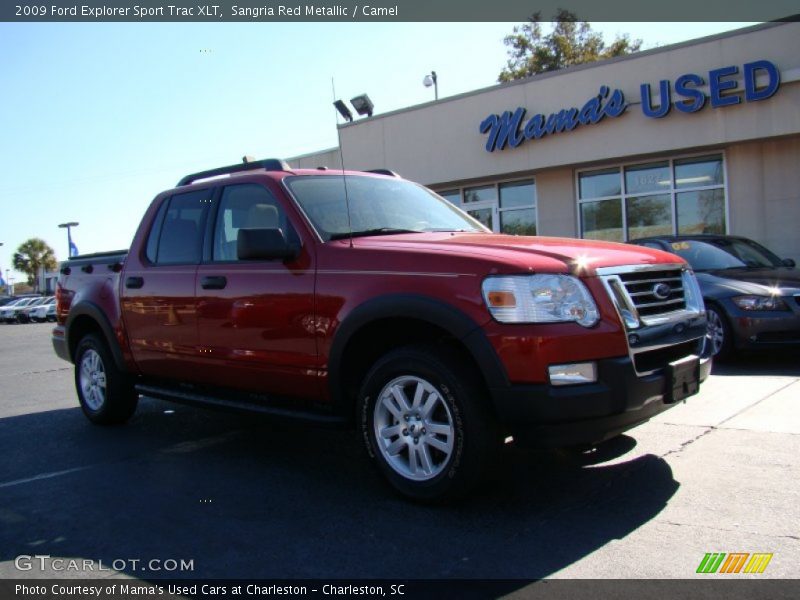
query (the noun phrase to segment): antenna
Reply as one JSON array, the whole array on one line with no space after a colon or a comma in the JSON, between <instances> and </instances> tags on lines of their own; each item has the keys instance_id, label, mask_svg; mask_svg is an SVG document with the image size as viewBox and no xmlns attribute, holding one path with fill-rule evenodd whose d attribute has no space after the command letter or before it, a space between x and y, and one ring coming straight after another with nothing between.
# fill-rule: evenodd
<instances>
[{"instance_id":1,"label":"antenna","mask_svg":"<svg viewBox=\"0 0 800 600\"><path fill-rule=\"evenodd\" d=\"M340 159L345 201L347 217L347 225L349 236L349 244L352 249L353 246L352 227L347 184L346 179L344 156L341 133L338 124L338 118L337 120L336 125L340 154ZM336 99L335 85L333 76L331 77L332 91L334 102L334 106L339 113L340 109L337 103L342 104L344 103Z\"/></svg>"}]
</instances>

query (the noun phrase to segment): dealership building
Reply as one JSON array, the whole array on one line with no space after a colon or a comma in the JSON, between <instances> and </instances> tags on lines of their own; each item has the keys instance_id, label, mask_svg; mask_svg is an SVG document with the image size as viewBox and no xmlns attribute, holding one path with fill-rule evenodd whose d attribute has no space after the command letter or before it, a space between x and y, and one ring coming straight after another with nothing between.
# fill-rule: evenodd
<instances>
[{"instance_id":1,"label":"dealership building","mask_svg":"<svg viewBox=\"0 0 800 600\"><path fill-rule=\"evenodd\" d=\"M800 22L765 24L600 62L582 65L362 119L339 126L347 169L391 169L406 178L426 184L497 232L626 241L650 235L678 233L727 233L754 238L782 256L800 261ZM341 168L338 147L289 159L291 166Z\"/></svg>"}]
</instances>

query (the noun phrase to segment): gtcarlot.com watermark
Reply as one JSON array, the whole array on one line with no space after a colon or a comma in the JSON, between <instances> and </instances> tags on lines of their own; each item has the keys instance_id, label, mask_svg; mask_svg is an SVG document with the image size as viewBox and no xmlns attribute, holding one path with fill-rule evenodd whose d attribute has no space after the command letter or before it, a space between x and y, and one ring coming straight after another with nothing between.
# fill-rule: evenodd
<instances>
[{"instance_id":1,"label":"gtcarlot.com watermark","mask_svg":"<svg viewBox=\"0 0 800 600\"><path fill-rule=\"evenodd\" d=\"M15 558L14 564L16 569L23 572L61 573L72 572L79 572L83 573L148 571L153 572L194 572L194 559L155 558L151 559L125 558L118 558L107 561L82 558L69 558L53 557L49 555L20 555Z\"/></svg>"}]
</instances>

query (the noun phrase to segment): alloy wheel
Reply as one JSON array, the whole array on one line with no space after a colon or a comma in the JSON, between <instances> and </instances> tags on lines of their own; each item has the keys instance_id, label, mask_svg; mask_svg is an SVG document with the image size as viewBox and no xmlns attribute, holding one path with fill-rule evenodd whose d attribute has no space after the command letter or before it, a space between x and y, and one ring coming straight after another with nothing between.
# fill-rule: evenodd
<instances>
[{"instance_id":1,"label":"alloy wheel","mask_svg":"<svg viewBox=\"0 0 800 600\"><path fill-rule=\"evenodd\" d=\"M377 399L373 417L373 423L376 445L384 460L400 475L413 481L428 481L438 476L447 466L453 453L455 437L455 429L452 412L439 391L429 382L419 377L407 375L395 378L384 386Z\"/></svg>"}]
</instances>

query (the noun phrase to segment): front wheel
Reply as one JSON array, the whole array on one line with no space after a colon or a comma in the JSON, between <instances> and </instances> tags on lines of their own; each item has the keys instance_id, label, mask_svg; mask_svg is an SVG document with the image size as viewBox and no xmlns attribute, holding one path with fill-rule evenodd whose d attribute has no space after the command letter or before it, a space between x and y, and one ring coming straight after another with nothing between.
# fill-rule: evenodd
<instances>
[{"instance_id":1,"label":"front wheel","mask_svg":"<svg viewBox=\"0 0 800 600\"><path fill-rule=\"evenodd\" d=\"M724 360L731 356L733 348L732 331L726 317L718 307L714 306L707 306L708 338L711 347L712 355L715 359Z\"/></svg>"},{"instance_id":2,"label":"front wheel","mask_svg":"<svg viewBox=\"0 0 800 600\"><path fill-rule=\"evenodd\" d=\"M361 432L368 453L387 480L403 495L421 501L445 501L462 496L480 482L487 473L501 444L495 420L487 408L482 393L483 385L455 354L426 347L412 346L390 352L377 361L365 379L359 399Z\"/></svg>"},{"instance_id":3,"label":"front wheel","mask_svg":"<svg viewBox=\"0 0 800 600\"><path fill-rule=\"evenodd\" d=\"M134 414L138 401L138 395L126 374L117 368L106 342L95 334L90 334L81 339L76 350L75 359L75 384L81 407L87 418L95 424L108 425L124 423Z\"/></svg>"}]
</instances>

